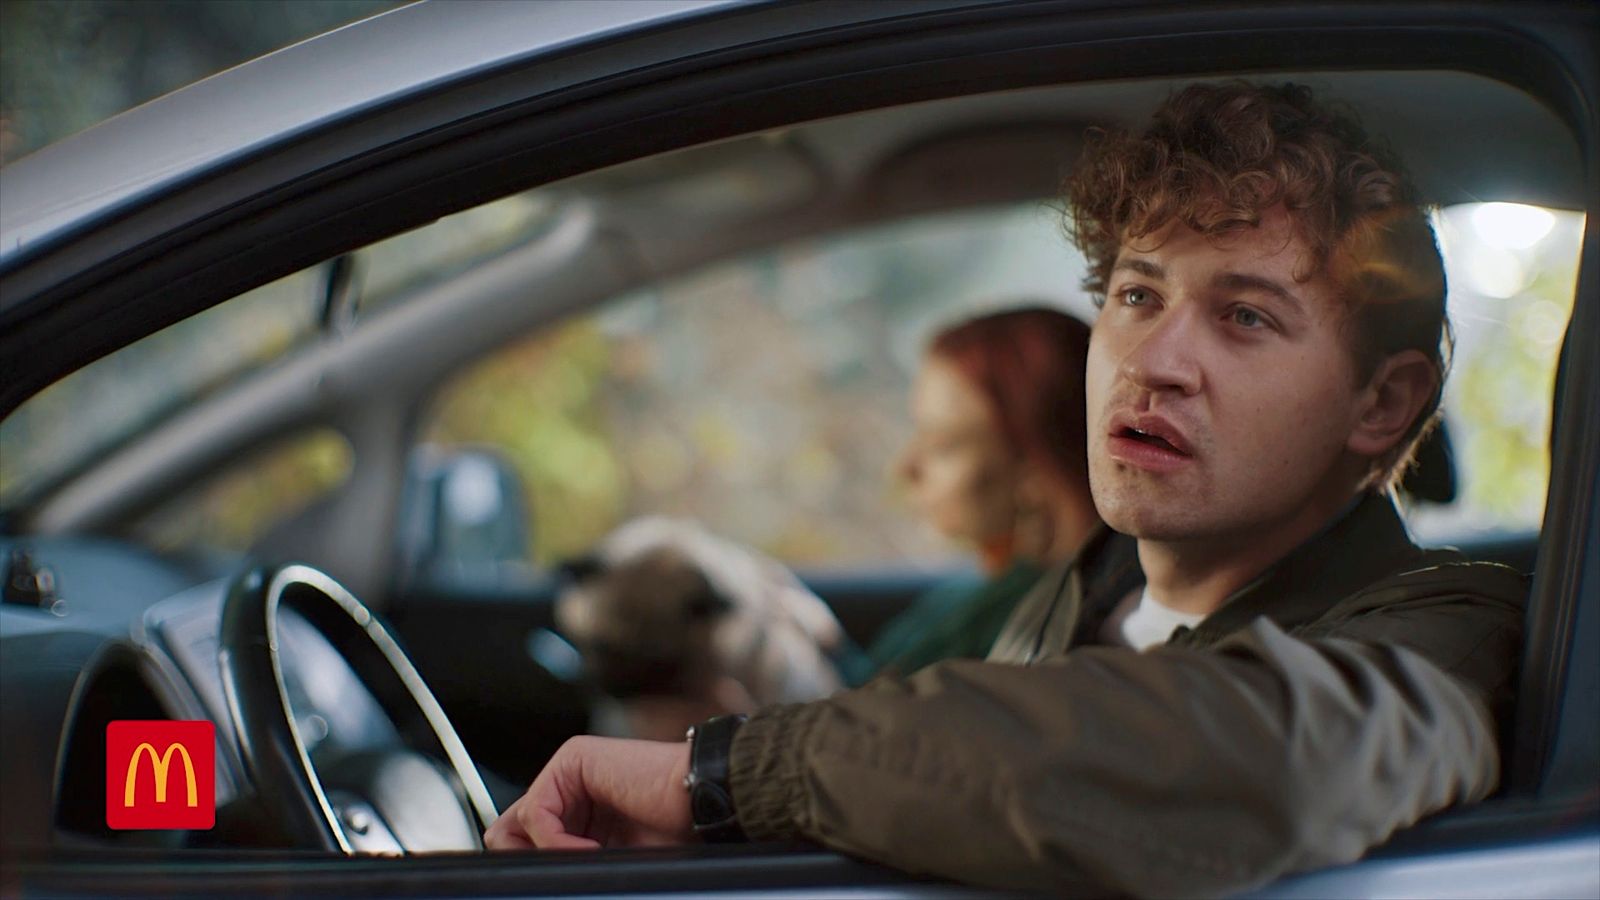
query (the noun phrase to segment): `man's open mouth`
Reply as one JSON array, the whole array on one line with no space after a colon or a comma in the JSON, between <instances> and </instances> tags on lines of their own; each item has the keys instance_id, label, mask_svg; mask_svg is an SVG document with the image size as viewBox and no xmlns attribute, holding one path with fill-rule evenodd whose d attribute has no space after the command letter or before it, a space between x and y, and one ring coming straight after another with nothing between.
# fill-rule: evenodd
<instances>
[{"instance_id":1,"label":"man's open mouth","mask_svg":"<svg viewBox=\"0 0 1600 900\"><path fill-rule=\"evenodd\" d=\"M1125 427L1117 432L1117 436L1137 441L1166 451L1185 456L1189 455L1166 439L1158 435L1130 427Z\"/></svg>"}]
</instances>

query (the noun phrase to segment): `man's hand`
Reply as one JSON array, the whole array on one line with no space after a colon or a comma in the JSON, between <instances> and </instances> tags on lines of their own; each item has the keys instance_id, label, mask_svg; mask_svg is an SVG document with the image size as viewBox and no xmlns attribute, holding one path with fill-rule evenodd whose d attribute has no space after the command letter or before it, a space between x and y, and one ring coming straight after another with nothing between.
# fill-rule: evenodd
<instances>
[{"instance_id":1,"label":"man's hand","mask_svg":"<svg viewBox=\"0 0 1600 900\"><path fill-rule=\"evenodd\" d=\"M683 783L689 764L689 745L685 742L671 743L583 736L567 740L528 789L483 835L489 849L586 849L688 843L693 837L689 798Z\"/></svg>"}]
</instances>

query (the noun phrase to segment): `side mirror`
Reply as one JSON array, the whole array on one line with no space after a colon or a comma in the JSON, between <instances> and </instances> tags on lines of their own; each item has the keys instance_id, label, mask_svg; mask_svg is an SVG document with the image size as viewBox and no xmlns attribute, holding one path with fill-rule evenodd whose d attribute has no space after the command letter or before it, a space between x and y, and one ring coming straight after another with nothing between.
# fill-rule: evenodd
<instances>
[{"instance_id":1,"label":"side mirror","mask_svg":"<svg viewBox=\"0 0 1600 900\"><path fill-rule=\"evenodd\" d=\"M510 581L525 581L532 571L529 556L531 529L521 479L509 463L492 450L480 448L453 449L420 446L409 464L401 508L400 536L402 565L409 580L424 583L444 581L452 585L502 585Z\"/></svg>"}]
</instances>

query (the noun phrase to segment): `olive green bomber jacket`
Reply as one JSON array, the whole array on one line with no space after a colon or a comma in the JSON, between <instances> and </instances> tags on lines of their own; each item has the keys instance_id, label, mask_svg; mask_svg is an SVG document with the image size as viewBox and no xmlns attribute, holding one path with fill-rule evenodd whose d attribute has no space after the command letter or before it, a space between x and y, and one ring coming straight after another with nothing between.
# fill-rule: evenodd
<instances>
[{"instance_id":1,"label":"olive green bomber jacket","mask_svg":"<svg viewBox=\"0 0 1600 900\"><path fill-rule=\"evenodd\" d=\"M1017 609L986 662L950 661L903 679L886 678L823 701L761 711L735 737L730 771L735 803L746 832L755 840L805 838L901 868L985 885L1058 890L1091 883L1140 895L1208 896L1260 885L1288 872L1353 860L1390 833L1446 806L1482 799L1499 781L1496 721L1507 722L1521 635L1524 578L1506 567L1462 561L1458 553L1416 549L1388 497L1372 496L1233 596L1194 630L1179 629L1167 645L1144 652L1093 645L1101 623L1115 602L1142 581L1132 539L1102 531L1072 563L1046 576Z\"/></svg>"}]
</instances>

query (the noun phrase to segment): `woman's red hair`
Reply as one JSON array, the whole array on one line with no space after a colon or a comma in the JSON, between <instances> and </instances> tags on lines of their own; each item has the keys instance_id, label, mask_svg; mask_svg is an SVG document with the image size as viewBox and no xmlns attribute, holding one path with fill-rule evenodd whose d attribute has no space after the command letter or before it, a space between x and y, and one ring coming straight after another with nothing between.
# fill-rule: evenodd
<instances>
[{"instance_id":1,"label":"woman's red hair","mask_svg":"<svg viewBox=\"0 0 1600 900\"><path fill-rule=\"evenodd\" d=\"M1086 324L1061 310L1034 306L979 316L940 331L930 343L929 354L952 365L976 386L988 401L1004 438L1021 457L1038 465L1063 487L1087 490L1087 474L1084 377L1090 329Z\"/></svg>"}]
</instances>

